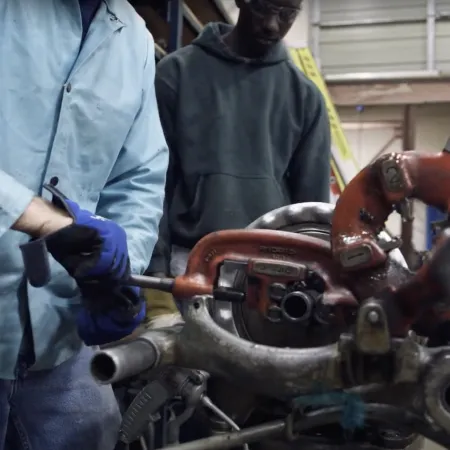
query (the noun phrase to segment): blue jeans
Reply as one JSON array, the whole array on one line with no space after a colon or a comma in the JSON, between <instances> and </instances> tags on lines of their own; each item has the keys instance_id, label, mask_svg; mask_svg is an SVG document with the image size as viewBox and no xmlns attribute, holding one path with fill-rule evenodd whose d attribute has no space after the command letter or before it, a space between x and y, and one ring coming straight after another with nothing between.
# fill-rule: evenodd
<instances>
[{"instance_id":1,"label":"blue jeans","mask_svg":"<svg viewBox=\"0 0 450 450\"><path fill-rule=\"evenodd\" d=\"M0 450L113 450L116 444L121 419L116 399L110 386L100 386L91 378L89 371L89 363L94 350L84 346L79 354L52 370L35 372L19 367L17 380L0 380Z\"/></svg>"}]
</instances>

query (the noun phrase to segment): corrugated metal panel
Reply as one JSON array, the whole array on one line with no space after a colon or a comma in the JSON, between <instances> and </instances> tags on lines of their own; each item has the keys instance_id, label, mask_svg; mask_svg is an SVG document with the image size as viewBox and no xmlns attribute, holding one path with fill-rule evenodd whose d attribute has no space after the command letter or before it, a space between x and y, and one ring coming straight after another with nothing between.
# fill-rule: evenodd
<instances>
[{"instance_id":1,"label":"corrugated metal panel","mask_svg":"<svg viewBox=\"0 0 450 450\"><path fill-rule=\"evenodd\" d=\"M450 72L450 20L447 19L446 21L438 22L436 26L436 51L437 69L446 72ZM442 16L450 18L450 0L436 0L436 9L438 16Z\"/></svg>"},{"instance_id":2,"label":"corrugated metal panel","mask_svg":"<svg viewBox=\"0 0 450 450\"><path fill-rule=\"evenodd\" d=\"M446 72L450 72L450 21L446 21L437 23L436 28L436 51L437 69ZM448 5L448 0L446 0ZM450 10L450 7L447 8Z\"/></svg>"},{"instance_id":3,"label":"corrugated metal panel","mask_svg":"<svg viewBox=\"0 0 450 450\"><path fill-rule=\"evenodd\" d=\"M322 29L320 35L320 53L321 69L325 74L414 70L421 70L426 68L426 33L425 26L421 24L407 24L405 25L396 25L362 26L331 29Z\"/></svg>"},{"instance_id":4,"label":"corrugated metal panel","mask_svg":"<svg viewBox=\"0 0 450 450\"><path fill-rule=\"evenodd\" d=\"M436 0L436 8L439 14L445 14L449 15L450 13L450 4L449 0Z\"/></svg>"},{"instance_id":5,"label":"corrugated metal panel","mask_svg":"<svg viewBox=\"0 0 450 450\"><path fill-rule=\"evenodd\" d=\"M343 0L338 2L334 0L320 0L320 24L326 25L320 30L320 61L323 72L329 74L366 72L417 71L426 69L426 26L427 0ZM438 20L436 27L436 65L438 70L450 71L450 20ZM437 15L450 18L450 0L436 0ZM396 24L374 24L378 21L401 21Z\"/></svg>"},{"instance_id":6,"label":"corrugated metal panel","mask_svg":"<svg viewBox=\"0 0 450 450\"><path fill-rule=\"evenodd\" d=\"M426 0L343 0L339 1L333 0L320 0L321 16L321 21L325 22L330 21L345 21L352 20L356 21L365 20L373 20L390 18L391 19L399 19L410 18L421 19L426 17ZM446 0L439 0L444 4Z\"/></svg>"}]
</instances>

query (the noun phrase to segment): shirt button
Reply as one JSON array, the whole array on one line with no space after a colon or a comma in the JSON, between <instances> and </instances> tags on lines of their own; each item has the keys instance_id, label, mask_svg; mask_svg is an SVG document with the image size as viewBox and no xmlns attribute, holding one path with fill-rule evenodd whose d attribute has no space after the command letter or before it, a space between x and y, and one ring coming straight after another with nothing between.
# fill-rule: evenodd
<instances>
[{"instance_id":1,"label":"shirt button","mask_svg":"<svg viewBox=\"0 0 450 450\"><path fill-rule=\"evenodd\" d=\"M59 180L60 179L56 176L54 176L50 179L50 183L52 186L56 186L58 184Z\"/></svg>"},{"instance_id":2,"label":"shirt button","mask_svg":"<svg viewBox=\"0 0 450 450\"><path fill-rule=\"evenodd\" d=\"M66 92L69 93L71 92L72 88L71 83L68 83L66 86Z\"/></svg>"}]
</instances>

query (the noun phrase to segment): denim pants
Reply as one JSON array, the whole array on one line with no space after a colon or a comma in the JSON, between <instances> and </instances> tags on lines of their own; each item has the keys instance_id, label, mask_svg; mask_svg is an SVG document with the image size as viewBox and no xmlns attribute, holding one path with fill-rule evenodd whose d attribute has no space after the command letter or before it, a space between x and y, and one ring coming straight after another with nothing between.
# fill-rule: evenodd
<instances>
[{"instance_id":1,"label":"denim pants","mask_svg":"<svg viewBox=\"0 0 450 450\"><path fill-rule=\"evenodd\" d=\"M18 376L16 380L0 380L0 450L113 450L116 444L121 419L117 402L110 386L100 386L94 381L89 372L90 358L95 350L84 346L78 354L54 369L46 371L28 371L19 364Z\"/></svg>"}]
</instances>

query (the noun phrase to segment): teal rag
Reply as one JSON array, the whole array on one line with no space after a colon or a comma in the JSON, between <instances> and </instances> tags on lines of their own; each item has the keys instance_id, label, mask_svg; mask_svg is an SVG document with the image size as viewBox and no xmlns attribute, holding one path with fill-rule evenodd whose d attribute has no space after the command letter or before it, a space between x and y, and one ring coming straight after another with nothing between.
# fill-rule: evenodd
<instances>
[{"instance_id":1,"label":"teal rag","mask_svg":"<svg viewBox=\"0 0 450 450\"><path fill-rule=\"evenodd\" d=\"M343 429L347 431L353 431L364 426L365 418L365 405L360 396L342 391L334 391L330 392L323 392L297 397L294 401L294 406L297 408L303 408L307 407L315 409L319 407L334 406L342 406L342 413L340 423Z\"/></svg>"}]
</instances>

